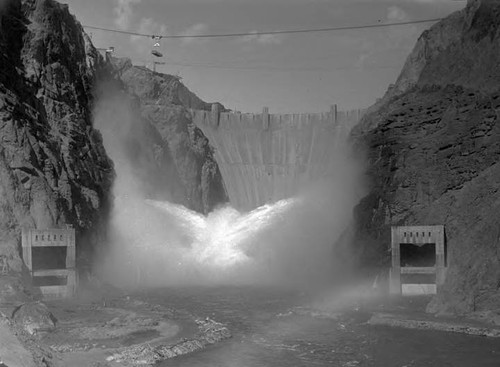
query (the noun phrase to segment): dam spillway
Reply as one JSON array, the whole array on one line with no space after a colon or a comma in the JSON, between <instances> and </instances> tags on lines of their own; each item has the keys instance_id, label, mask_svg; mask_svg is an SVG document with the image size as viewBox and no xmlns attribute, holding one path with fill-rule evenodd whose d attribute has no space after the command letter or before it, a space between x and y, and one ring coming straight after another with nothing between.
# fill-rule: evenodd
<instances>
[{"instance_id":1,"label":"dam spillway","mask_svg":"<svg viewBox=\"0 0 500 367\"><path fill-rule=\"evenodd\" d=\"M328 174L330 170L332 160L339 145L346 140L351 129L363 116L365 110L340 111L334 106L327 113L297 114L269 114L265 107L262 114L246 114L231 112L219 112L219 105L214 104L211 111L192 110L193 120L206 136L214 149L214 155L219 167L230 202L236 208L243 211L251 210L265 204L294 196L303 188Z\"/></svg>"}]
</instances>

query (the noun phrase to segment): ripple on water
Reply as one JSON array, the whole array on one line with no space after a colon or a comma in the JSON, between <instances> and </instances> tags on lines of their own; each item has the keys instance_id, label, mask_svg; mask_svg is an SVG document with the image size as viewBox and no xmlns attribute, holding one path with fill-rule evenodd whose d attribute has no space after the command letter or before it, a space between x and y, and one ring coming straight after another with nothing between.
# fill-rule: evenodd
<instances>
[{"instance_id":1,"label":"ripple on water","mask_svg":"<svg viewBox=\"0 0 500 367\"><path fill-rule=\"evenodd\" d=\"M202 351L170 360L159 366L198 367L257 367L261 366L284 367L296 366L343 367L365 366L370 367L444 367L448 366L459 367L499 367L500 347L498 340L432 331L408 330L364 325L366 315L342 315L337 318L329 318L313 314L290 312L297 309L301 302L296 293L256 288L215 288L210 289L185 290L177 291L167 290L159 297L155 297L155 301L163 301L173 307L183 307L200 316L212 315L215 320L227 323L234 337Z\"/></svg>"}]
</instances>

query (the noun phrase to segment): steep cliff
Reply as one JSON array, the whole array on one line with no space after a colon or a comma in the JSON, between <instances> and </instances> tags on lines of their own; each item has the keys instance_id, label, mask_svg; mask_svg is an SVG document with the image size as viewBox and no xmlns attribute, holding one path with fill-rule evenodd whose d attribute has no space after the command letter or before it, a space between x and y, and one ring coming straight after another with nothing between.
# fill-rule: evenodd
<instances>
[{"instance_id":1,"label":"steep cliff","mask_svg":"<svg viewBox=\"0 0 500 367\"><path fill-rule=\"evenodd\" d=\"M405 63L396 83L389 88L381 102L385 102L414 88L429 85L445 86L450 85L460 85L466 88L481 90L487 92L495 92L500 82L500 66L497 61L500 47L497 41L498 17L497 0L469 0L467 6L462 10L452 14L422 33Z\"/></svg>"},{"instance_id":2,"label":"steep cliff","mask_svg":"<svg viewBox=\"0 0 500 367\"><path fill-rule=\"evenodd\" d=\"M357 249L364 264L389 264L390 225L421 225L444 224L446 233L448 274L445 283L429 307L429 311L464 312L497 309L500 301L500 191L500 1L469 1L465 9L453 14L422 34L407 61L396 83L362 121L353 134L357 144L367 150L370 162L368 174L372 184L371 191L356 208L357 228Z\"/></svg>"},{"instance_id":3,"label":"steep cliff","mask_svg":"<svg viewBox=\"0 0 500 367\"><path fill-rule=\"evenodd\" d=\"M101 134L92 127L91 114L93 101L92 89L98 74L106 72L105 65L101 57L90 43L81 26L69 12L67 7L51 0L11 0L0 11L0 239L0 255L7 255L11 271L18 272L22 269L18 250L21 227L40 228L64 227L69 223L77 229L78 255L81 264L91 257L93 250L104 233L110 200L110 190L114 176L113 166L103 147Z\"/></svg>"},{"instance_id":4,"label":"steep cliff","mask_svg":"<svg viewBox=\"0 0 500 367\"><path fill-rule=\"evenodd\" d=\"M202 110L211 110L211 104L204 102L185 87L180 81L178 77L154 72L146 68L133 66L129 60L119 59L114 59L113 63L129 94L137 96L141 119L136 119L136 123L143 127L134 125L133 129L141 129L146 125L150 131L150 139L143 140L142 144L151 145L151 139L157 139L157 146L162 146L161 151L167 151L173 161L173 171L168 177L179 177L167 185L175 191L174 200L202 213L207 213L217 205L227 201L227 197L221 175L213 154L213 149L201 131L193 122L189 109Z\"/></svg>"}]
</instances>

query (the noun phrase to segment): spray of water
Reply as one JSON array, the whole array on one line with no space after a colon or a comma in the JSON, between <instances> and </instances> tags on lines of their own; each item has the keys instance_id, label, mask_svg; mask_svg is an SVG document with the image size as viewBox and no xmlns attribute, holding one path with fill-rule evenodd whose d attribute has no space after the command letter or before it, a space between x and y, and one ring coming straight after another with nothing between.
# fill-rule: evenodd
<instances>
[{"instance_id":1,"label":"spray of water","mask_svg":"<svg viewBox=\"0 0 500 367\"><path fill-rule=\"evenodd\" d=\"M288 243L289 251L293 247L286 235L282 232L294 211L298 210L300 199L281 200L273 204L267 204L248 213L242 213L229 206L222 207L205 216L183 206L164 201L133 201L128 196L116 199L111 231L113 236L110 258L107 263L111 278L121 285L151 286L174 285L274 283L277 279L277 273L283 272L284 243Z\"/></svg>"},{"instance_id":2,"label":"spray of water","mask_svg":"<svg viewBox=\"0 0 500 367\"><path fill-rule=\"evenodd\" d=\"M362 193L357 184L361 170L358 164L338 150L331 160L336 174L301 191L295 197L268 204L247 213L242 213L228 205L217 209L206 216L170 202L167 196L164 200L150 200L151 187L165 191L164 183L154 182L155 175L148 175L144 169L149 160L141 161L138 168L130 157L138 156L136 151L130 152L130 135L136 137L137 126L147 123L132 108L123 94L105 87L94 111L95 126L101 131L106 150L114 162L117 175L114 187L114 202L109 231L109 253L100 259L100 275L121 286L133 285L146 286L223 284L241 284L304 285L317 284L319 279L329 282L332 268L338 268L343 261L336 255L334 245L351 221L352 209ZM133 147L148 147L149 141L143 141Z\"/></svg>"},{"instance_id":3,"label":"spray of water","mask_svg":"<svg viewBox=\"0 0 500 367\"><path fill-rule=\"evenodd\" d=\"M215 269L225 269L249 263L256 259L250 256L256 249L251 247L256 245L255 239L261 234L279 223L297 200L289 199L278 201L277 203L265 205L254 210L249 213L241 213L229 206L217 210L205 216L181 206L167 202L147 201L147 203L159 209L165 215L165 219L171 221L176 224L179 233L183 232L188 241L184 257L188 261L193 261L197 264Z\"/></svg>"}]
</instances>

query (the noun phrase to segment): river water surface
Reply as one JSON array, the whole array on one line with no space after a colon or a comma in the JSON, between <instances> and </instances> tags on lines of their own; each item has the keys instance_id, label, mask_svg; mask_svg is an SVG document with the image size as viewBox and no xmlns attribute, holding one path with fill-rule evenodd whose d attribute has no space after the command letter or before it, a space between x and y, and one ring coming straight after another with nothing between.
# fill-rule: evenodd
<instances>
[{"instance_id":1,"label":"river water surface","mask_svg":"<svg viewBox=\"0 0 500 367\"><path fill-rule=\"evenodd\" d=\"M302 307L308 303L307 297L298 292L247 287L163 289L139 295L149 302L160 303L172 307L189 311L201 317L209 317L227 324L233 334L232 338L209 347L205 350L165 361L160 366L210 367L291 366L331 366L421 367L425 366L446 367L500 367L500 339L473 336L435 331L401 329L366 325L371 313L353 310L335 318L316 315Z\"/></svg>"}]
</instances>

